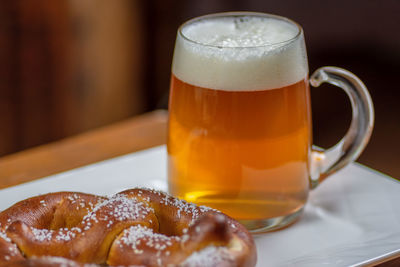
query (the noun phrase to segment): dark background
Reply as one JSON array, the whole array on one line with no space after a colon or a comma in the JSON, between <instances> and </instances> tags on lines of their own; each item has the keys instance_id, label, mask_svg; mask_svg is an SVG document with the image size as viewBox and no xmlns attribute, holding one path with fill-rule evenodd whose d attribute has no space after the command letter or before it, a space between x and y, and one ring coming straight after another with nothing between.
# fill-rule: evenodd
<instances>
[{"instance_id":1,"label":"dark background","mask_svg":"<svg viewBox=\"0 0 400 267\"><path fill-rule=\"evenodd\" d=\"M19 0L11 1L1 0L0 8L0 156L59 139L118 121L154 109L167 107L171 60L177 28L183 22L193 17L210 13L228 11L254 11L271 13L292 18L304 27L311 73L320 66L330 65L346 68L359 76L367 86L374 101L376 116L375 128L370 143L358 161L397 178L400 178L400 87L398 81L400 74L400 0L367 1L363 0L310 1L286 0L263 1L259 0L236 1L220 0L157 0L151 1L129 0L57 0ZM346 131L351 119L350 104L346 96L340 89L327 85L312 90L314 141L319 146L328 147L336 143Z\"/></svg>"}]
</instances>

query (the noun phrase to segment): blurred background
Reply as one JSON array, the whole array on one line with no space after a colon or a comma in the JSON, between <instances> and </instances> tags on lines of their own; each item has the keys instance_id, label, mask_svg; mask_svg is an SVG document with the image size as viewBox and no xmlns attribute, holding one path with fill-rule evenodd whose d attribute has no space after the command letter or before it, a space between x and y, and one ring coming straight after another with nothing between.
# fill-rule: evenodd
<instances>
[{"instance_id":1,"label":"blurred background","mask_svg":"<svg viewBox=\"0 0 400 267\"><path fill-rule=\"evenodd\" d=\"M287 0L250 0L244 1L220 0L15 0L0 0L0 156L43 144L116 122L154 109L167 108L171 61L177 28L183 22L193 17L210 13L228 11L256 11L276 14L288 17L300 23L304 27L311 73L320 66L329 65L339 66L352 71L362 79L369 89L375 105L376 117L375 128L369 145L358 161L392 176L400 178L400 88L398 80L400 75L400 0L369 1L361 0L309 1ZM319 146L328 147L336 143L347 130L351 117L350 104L345 94L338 88L325 85L311 90L312 94L314 141Z\"/></svg>"}]
</instances>

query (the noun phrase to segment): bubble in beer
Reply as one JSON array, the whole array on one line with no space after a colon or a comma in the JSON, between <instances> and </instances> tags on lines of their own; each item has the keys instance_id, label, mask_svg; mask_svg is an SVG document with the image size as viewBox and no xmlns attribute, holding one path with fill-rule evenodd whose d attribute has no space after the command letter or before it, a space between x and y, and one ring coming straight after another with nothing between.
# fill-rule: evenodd
<instances>
[{"instance_id":1,"label":"bubble in beer","mask_svg":"<svg viewBox=\"0 0 400 267\"><path fill-rule=\"evenodd\" d=\"M291 24L274 19L268 19L256 17L240 17L238 18L223 18L196 22L187 26L182 29L182 34L189 39L202 44L223 47L252 47L277 44L287 41L295 37L298 32L298 28Z\"/></svg>"},{"instance_id":2,"label":"bubble in beer","mask_svg":"<svg viewBox=\"0 0 400 267\"><path fill-rule=\"evenodd\" d=\"M230 91L245 91L264 90L278 88L292 84L304 79L308 73L308 69L303 35L297 25L288 21L274 17L250 16L204 18L190 22L182 27L181 31L177 38L172 69L174 75L182 81L201 87Z\"/></svg>"}]
</instances>

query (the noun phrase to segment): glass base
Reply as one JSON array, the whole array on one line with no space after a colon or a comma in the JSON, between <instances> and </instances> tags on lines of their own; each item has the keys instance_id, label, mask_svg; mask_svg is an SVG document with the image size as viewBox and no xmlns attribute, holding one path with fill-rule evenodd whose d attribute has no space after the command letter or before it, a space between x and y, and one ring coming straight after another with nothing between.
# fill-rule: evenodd
<instances>
[{"instance_id":1,"label":"glass base","mask_svg":"<svg viewBox=\"0 0 400 267\"><path fill-rule=\"evenodd\" d=\"M291 214L284 216L277 217L268 219L254 220L239 220L239 222L243 224L249 231L250 233L255 234L263 233L279 229L289 225L293 223L299 218L303 211L303 208L302 208Z\"/></svg>"}]
</instances>

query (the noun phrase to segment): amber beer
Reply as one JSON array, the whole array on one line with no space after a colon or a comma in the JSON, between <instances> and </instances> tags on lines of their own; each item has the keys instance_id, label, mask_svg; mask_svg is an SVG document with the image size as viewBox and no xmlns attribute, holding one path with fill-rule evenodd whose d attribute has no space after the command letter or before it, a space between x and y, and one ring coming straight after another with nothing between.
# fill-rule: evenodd
<instances>
[{"instance_id":1,"label":"amber beer","mask_svg":"<svg viewBox=\"0 0 400 267\"><path fill-rule=\"evenodd\" d=\"M171 80L169 111L168 161L169 190L172 194L192 202L216 208L244 222L280 218L297 212L302 209L307 199L309 184L309 161L311 142L311 125L309 88L307 79L308 71L303 35L299 28L286 20L253 16L227 17L226 16L200 18L185 24L179 29L174 55Z\"/></svg>"}]
</instances>

